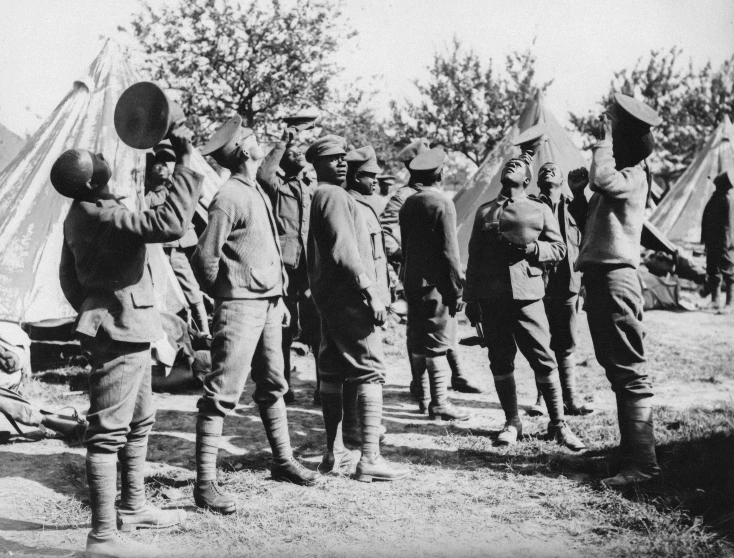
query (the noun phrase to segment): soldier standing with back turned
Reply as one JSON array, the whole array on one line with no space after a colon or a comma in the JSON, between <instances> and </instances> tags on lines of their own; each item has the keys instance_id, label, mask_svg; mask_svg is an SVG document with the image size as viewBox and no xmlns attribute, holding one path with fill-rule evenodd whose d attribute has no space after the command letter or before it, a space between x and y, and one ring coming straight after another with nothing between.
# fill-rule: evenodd
<instances>
[{"instance_id":1,"label":"soldier standing with back turned","mask_svg":"<svg viewBox=\"0 0 734 558\"><path fill-rule=\"evenodd\" d=\"M720 299L721 285L723 280L726 294L725 306L722 312L729 313L734 311L734 191L732 187L734 183L734 170L730 170L720 174L714 179L715 190L705 207L703 214L701 230L701 240L706 250L706 263L707 283L702 295L707 295L710 291L714 308L718 308Z\"/></svg>"}]
</instances>

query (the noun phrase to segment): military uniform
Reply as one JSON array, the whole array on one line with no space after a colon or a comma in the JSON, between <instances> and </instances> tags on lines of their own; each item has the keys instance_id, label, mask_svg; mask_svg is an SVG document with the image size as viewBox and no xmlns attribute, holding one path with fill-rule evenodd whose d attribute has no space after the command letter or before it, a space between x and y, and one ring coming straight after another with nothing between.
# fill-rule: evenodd
<instances>
[{"instance_id":1,"label":"military uniform","mask_svg":"<svg viewBox=\"0 0 734 558\"><path fill-rule=\"evenodd\" d=\"M701 226L701 242L706 247L707 275L707 290L712 293L712 299L716 304L720 296L720 291L722 280L727 294L726 305L730 308L734 303L734 191L731 186L734 179L734 169L716 176L715 181L716 189L704 208Z\"/></svg>"},{"instance_id":2,"label":"military uniform","mask_svg":"<svg viewBox=\"0 0 734 558\"><path fill-rule=\"evenodd\" d=\"M315 189L310 179L301 173L297 176L286 176L279 164L288 146L286 142L278 142L265 158L259 168L256 177L258 182L270 199L276 221L284 266L288 275L288 286L285 298L286 305L291 315L290 327L284 329L282 342L285 374L289 385L291 371L290 350L293 340L300 333L300 300L305 297L308 286L306 259L306 251L309 227L311 200Z\"/></svg>"}]
</instances>

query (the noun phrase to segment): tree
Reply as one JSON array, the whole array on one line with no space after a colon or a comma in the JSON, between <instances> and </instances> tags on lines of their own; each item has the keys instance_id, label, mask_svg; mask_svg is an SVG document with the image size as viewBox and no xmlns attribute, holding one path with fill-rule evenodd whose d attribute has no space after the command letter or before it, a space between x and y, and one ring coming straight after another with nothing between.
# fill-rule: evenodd
<instances>
[{"instance_id":1,"label":"tree","mask_svg":"<svg viewBox=\"0 0 734 558\"><path fill-rule=\"evenodd\" d=\"M552 82L537 84L535 77L535 57L530 51L514 52L505 58L505 74L498 74L495 70L491 58L486 65L472 48L466 49L456 37L452 44L446 51L434 53L433 62L429 68L430 76L426 83L414 82L422 98L416 103L406 101L402 106L393 102L391 106L395 128L405 137L429 137L433 142L443 144L447 149L460 152L478 166L519 116L522 109L538 88L544 91Z\"/></svg>"},{"instance_id":2,"label":"tree","mask_svg":"<svg viewBox=\"0 0 734 558\"><path fill-rule=\"evenodd\" d=\"M236 113L241 115L247 126L261 130L275 120L304 107L321 105L329 95L330 80L339 69L330 59L341 44L354 35L342 21L341 0L297 0L284 7L279 0L255 0L239 2L223 0L178 0L173 3L156 3L154 8L147 0L142 0L142 9L132 20L132 32L144 50L151 79L179 93L178 99L187 114L189 124L199 138L208 135L217 124Z\"/></svg>"},{"instance_id":3,"label":"tree","mask_svg":"<svg viewBox=\"0 0 734 558\"><path fill-rule=\"evenodd\" d=\"M674 47L667 51L653 50L648 57L640 57L634 67L615 72L608 93L600 103L600 112L610 106L615 92L623 93L642 100L657 110L663 120L663 124L653 130L658 146L650 161L652 171L670 185L688 166L707 136L711 134L725 114L734 113L734 56L724 62L718 70L714 70L710 62L699 70L695 70L690 62L686 65L679 63L683 51ZM585 135L585 149L594 143L593 134L597 126L598 114L589 113L585 115L570 114L571 123Z\"/></svg>"}]
</instances>

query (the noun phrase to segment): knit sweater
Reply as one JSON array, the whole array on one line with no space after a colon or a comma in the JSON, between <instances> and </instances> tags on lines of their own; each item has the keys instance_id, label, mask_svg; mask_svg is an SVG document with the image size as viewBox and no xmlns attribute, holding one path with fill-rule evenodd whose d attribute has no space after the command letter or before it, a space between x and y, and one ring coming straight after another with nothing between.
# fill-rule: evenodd
<instances>
[{"instance_id":1,"label":"knit sweater","mask_svg":"<svg viewBox=\"0 0 734 558\"><path fill-rule=\"evenodd\" d=\"M640 262L640 243L648 190L647 174L644 165L644 161L633 167L616 170L613 154L613 145L611 140L601 140L592 149L593 153L590 171L590 188L593 193L588 203L588 211L584 234L575 268L580 271L599 265L619 265L637 268Z\"/></svg>"},{"instance_id":2,"label":"knit sweater","mask_svg":"<svg viewBox=\"0 0 734 558\"><path fill-rule=\"evenodd\" d=\"M277 231L270 201L256 182L236 173L218 191L209 208L208 225L201 237L191 261L193 271L203 290L212 297L222 299L260 299L283 295L287 280L283 267Z\"/></svg>"}]
</instances>

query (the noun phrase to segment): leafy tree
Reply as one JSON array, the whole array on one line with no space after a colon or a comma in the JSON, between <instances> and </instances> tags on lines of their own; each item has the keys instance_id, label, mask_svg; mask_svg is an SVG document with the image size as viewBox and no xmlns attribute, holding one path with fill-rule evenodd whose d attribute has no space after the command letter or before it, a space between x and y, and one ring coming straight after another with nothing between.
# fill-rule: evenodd
<instances>
[{"instance_id":1,"label":"leafy tree","mask_svg":"<svg viewBox=\"0 0 734 558\"><path fill-rule=\"evenodd\" d=\"M430 76L426 83L414 82L422 98L417 102L405 101L402 106L393 102L391 105L395 127L403 137L427 137L451 150L461 152L476 165L480 164L520 114L521 110L538 88L544 91L552 82L537 84L535 74L535 57L531 51L515 52L505 58L504 75L496 72L491 59L485 64L477 53L471 48L466 49L455 37L452 44L446 51L434 53L433 62L429 68Z\"/></svg>"},{"instance_id":2,"label":"leafy tree","mask_svg":"<svg viewBox=\"0 0 734 558\"><path fill-rule=\"evenodd\" d=\"M697 71L691 64L680 64L682 51L675 46L667 51L653 50L648 57L640 57L634 67L615 72L607 95L600 103L601 107L597 114L570 115L571 123L585 135L585 149L594 142L592 136L597 126L598 113L610 106L615 92L620 92L643 100L658 111L664 123L653 131L659 146L650 161L653 172L669 184L677 178L691 162L696 152L726 114L734 114L734 56L723 63L719 69L714 70L710 62Z\"/></svg>"},{"instance_id":3,"label":"leafy tree","mask_svg":"<svg viewBox=\"0 0 734 558\"><path fill-rule=\"evenodd\" d=\"M188 116L188 123L199 137L207 135L221 121L236 112L242 116L246 125L261 130L275 120L301 108L320 105L328 98L331 79L339 69L330 59L341 44L354 35L343 23L340 0L296 0L285 6L278 0L251 0L240 2L224 0L180 0L152 5L146 0L142 0L142 9L132 20L132 33L142 46L147 58L147 66L151 79L179 93L179 100Z\"/></svg>"}]
</instances>

